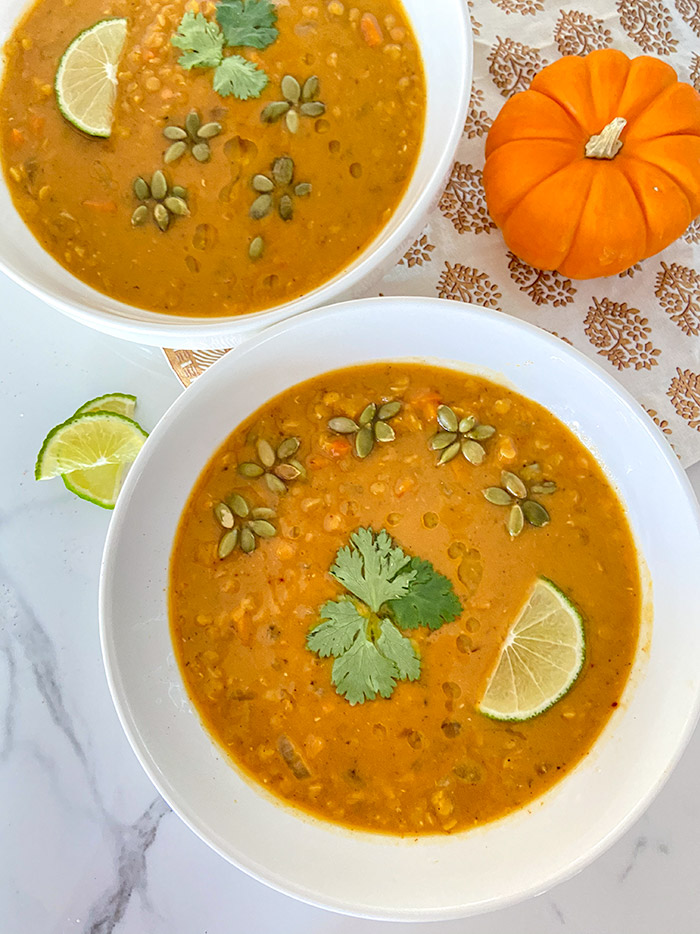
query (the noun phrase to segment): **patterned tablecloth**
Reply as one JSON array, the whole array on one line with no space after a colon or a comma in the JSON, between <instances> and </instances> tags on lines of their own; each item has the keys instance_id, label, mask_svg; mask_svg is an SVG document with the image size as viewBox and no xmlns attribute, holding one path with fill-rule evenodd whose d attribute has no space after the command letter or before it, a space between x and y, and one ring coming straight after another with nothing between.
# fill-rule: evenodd
<instances>
[{"instance_id":1,"label":"patterned tablecloth","mask_svg":"<svg viewBox=\"0 0 700 934\"><path fill-rule=\"evenodd\" d=\"M534 270L508 251L486 208L482 180L485 135L506 98L526 88L538 69L566 54L584 54L596 48L615 47L632 56L646 53L670 62L680 77L700 90L700 0L649 0L577 0L565 6L555 0L469 0L475 43L475 72L470 109L450 179L423 232L379 287L380 294L429 295L479 304L517 316L546 329L598 361L634 395L653 418L686 466L700 460L700 218L694 221L680 240L659 254L615 277L577 282L555 273ZM187 384L221 352L214 351L165 351L178 376Z\"/></svg>"}]
</instances>

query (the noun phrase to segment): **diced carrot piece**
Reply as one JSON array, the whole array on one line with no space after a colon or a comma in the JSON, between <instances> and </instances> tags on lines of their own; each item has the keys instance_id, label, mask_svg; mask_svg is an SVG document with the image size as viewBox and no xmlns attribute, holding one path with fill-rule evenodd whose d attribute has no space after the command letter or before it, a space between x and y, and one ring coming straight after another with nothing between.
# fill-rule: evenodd
<instances>
[{"instance_id":1,"label":"diced carrot piece","mask_svg":"<svg viewBox=\"0 0 700 934\"><path fill-rule=\"evenodd\" d=\"M333 439L325 448L332 457L338 458L348 453L351 448L351 444L347 438L342 437Z\"/></svg>"},{"instance_id":2,"label":"diced carrot piece","mask_svg":"<svg viewBox=\"0 0 700 934\"><path fill-rule=\"evenodd\" d=\"M360 21L361 32L364 40L370 47L374 47L378 45L382 42L383 38L382 30L376 17L371 13L364 13Z\"/></svg>"},{"instance_id":3,"label":"diced carrot piece","mask_svg":"<svg viewBox=\"0 0 700 934\"><path fill-rule=\"evenodd\" d=\"M110 200L106 201L98 200L86 200L81 203L86 207L100 213L108 213L112 214L117 212L117 206L115 202Z\"/></svg>"},{"instance_id":4,"label":"diced carrot piece","mask_svg":"<svg viewBox=\"0 0 700 934\"><path fill-rule=\"evenodd\" d=\"M17 128L13 128L11 132L11 140L13 144L18 146L22 144L25 138L23 132Z\"/></svg>"},{"instance_id":5,"label":"diced carrot piece","mask_svg":"<svg viewBox=\"0 0 700 934\"><path fill-rule=\"evenodd\" d=\"M416 482L413 478L407 477L397 482L394 489L395 495L400 498L401 497L415 486Z\"/></svg>"}]
</instances>

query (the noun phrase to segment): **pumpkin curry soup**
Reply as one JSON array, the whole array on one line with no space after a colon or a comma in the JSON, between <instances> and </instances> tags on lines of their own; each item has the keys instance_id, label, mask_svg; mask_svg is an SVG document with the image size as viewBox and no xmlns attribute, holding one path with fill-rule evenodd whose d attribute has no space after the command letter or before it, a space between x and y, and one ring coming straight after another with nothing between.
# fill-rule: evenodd
<instances>
[{"instance_id":1,"label":"pumpkin curry soup","mask_svg":"<svg viewBox=\"0 0 700 934\"><path fill-rule=\"evenodd\" d=\"M94 288L130 305L161 312L206 316L243 314L301 297L336 275L373 240L394 212L409 182L421 143L425 113L425 80L415 36L399 0L364 0L360 7L340 0L219 0L81 0L37 0L19 23L5 48L5 71L0 97L2 159L7 182L17 210L43 247L70 272Z\"/></svg>"},{"instance_id":2,"label":"pumpkin curry soup","mask_svg":"<svg viewBox=\"0 0 700 934\"><path fill-rule=\"evenodd\" d=\"M567 428L541 406L483 378L425 365L387 362L329 373L287 390L261 408L234 431L203 472L184 511L172 555L170 589L172 636L188 691L208 731L248 775L287 802L322 818L357 828L396 834L423 834L464 830L529 804L582 760L619 702L635 655L640 621L640 581L635 547L622 506L595 460Z\"/></svg>"}]
</instances>

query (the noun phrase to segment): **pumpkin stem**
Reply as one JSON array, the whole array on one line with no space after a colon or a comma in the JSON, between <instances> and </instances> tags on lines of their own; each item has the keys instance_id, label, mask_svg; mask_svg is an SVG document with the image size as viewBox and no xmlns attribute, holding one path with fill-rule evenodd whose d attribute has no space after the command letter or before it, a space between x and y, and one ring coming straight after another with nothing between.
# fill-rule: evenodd
<instances>
[{"instance_id":1,"label":"pumpkin stem","mask_svg":"<svg viewBox=\"0 0 700 934\"><path fill-rule=\"evenodd\" d=\"M617 117L610 122L598 135L592 135L585 147L585 156L589 158L605 159L612 160L619 152L623 145L619 138L622 131L626 125L627 121L623 118Z\"/></svg>"}]
</instances>

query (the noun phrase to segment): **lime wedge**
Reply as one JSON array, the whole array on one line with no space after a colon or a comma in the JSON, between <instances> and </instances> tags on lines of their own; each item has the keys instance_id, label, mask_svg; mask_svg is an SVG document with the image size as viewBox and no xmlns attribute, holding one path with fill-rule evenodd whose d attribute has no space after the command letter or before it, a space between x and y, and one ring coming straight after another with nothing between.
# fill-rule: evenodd
<instances>
[{"instance_id":1,"label":"lime wedge","mask_svg":"<svg viewBox=\"0 0 700 934\"><path fill-rule=\"evenodd\" d=\"M520 721L530 719L545 711L566 694L578 677L585 659L585 639L582 618L579 612L562 592L547 578L538 578L524 606L509 632L479 707L482 713L494 719Z\"/></svg>"},{"instance_id":2,"label":"lime wedge","mask_svg":"<svg viewBox=\"0 0 700 934\"><path fill-rule=\"evenodd\" d=\"M108 412L95 412L74 416L51 430L44 441L36 462L35 475L37 480L48 479L76 471L107 465L123 465L133 462L148 435L135 421L122 415Z\"/></svg>"},{"instance_id":3,"label":"lime wedge","mask_svg":"<svg viewBox=\"0 0 700 934\"><path fill-rule=\"evenodd\" d=\"M117 68L126 38L128 20L121 18L102 20L77 36L67 49L60 61L55 80L55 90L58 106L64 117L77 128L89 135L99 137L110 137L117 86Z\"/></svg>"},{"instance_id":4,"label":"lime wedge","mask_svg":"<svg viewBox=\"0 0 700 934\"><path fill-rule=\"evenodd\" d=\"M81 406L74 414L75 416L98 411L105 411L123 415L132 419L136 407L137 399L135 395L120 393L108 393L90 400Z\"/></svg>"}]
</instances>

